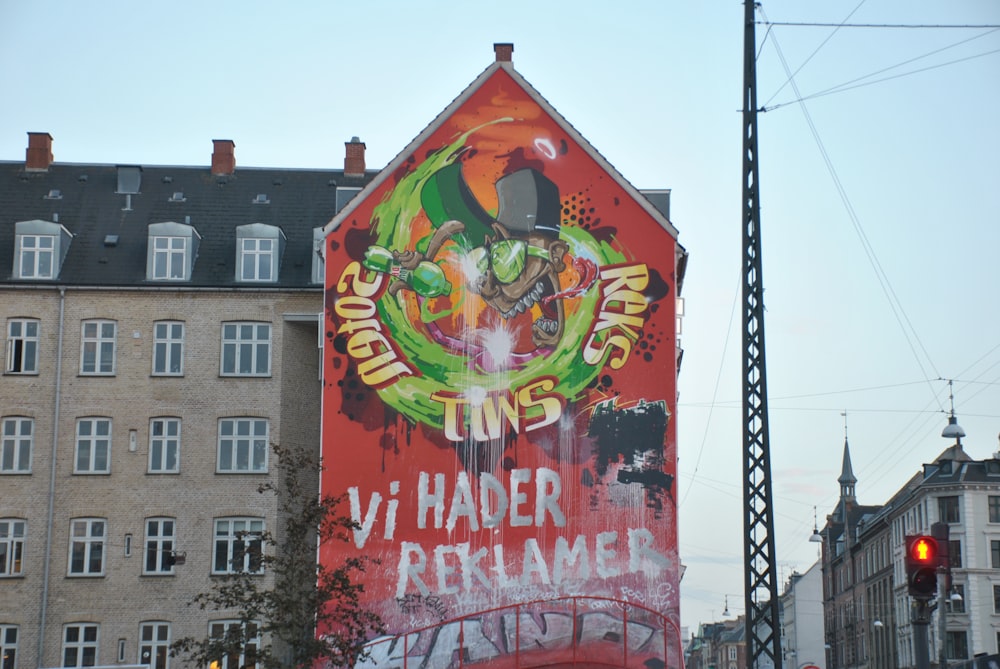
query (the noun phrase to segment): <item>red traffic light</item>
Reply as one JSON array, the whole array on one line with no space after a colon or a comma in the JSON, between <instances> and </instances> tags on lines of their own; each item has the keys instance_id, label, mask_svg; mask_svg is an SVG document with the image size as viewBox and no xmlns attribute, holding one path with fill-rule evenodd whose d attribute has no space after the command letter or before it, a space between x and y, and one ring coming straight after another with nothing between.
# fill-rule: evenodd
<instances>
[{"instance_id":1,"label":"red traffic light","mask_svg":"<svg viewBox=\"0 0 1000 669\"><path fill-rule=\"evenodd\" d=\"M912 538L909 548L910 559L916 563L923 565L929 565L936 564L938 555L938 545L935 538L928 536L919 536Z\"/></svg>"}]
</instances>

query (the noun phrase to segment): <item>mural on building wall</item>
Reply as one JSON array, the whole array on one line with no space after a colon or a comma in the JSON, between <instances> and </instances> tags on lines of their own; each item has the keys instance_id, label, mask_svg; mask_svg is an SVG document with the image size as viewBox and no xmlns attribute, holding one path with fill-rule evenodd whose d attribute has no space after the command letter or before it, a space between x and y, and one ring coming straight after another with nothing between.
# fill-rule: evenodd
<instances>
[{"instance_id":1,"label":"mural on building wall","mask_svg":"<svg viewBox=\"0 0 1000 669\"><path fill-rule=\"evenodd\" d=\"M675 242L664 226L605 167L514 73L498 66L489 70L341 217L327 235L323 414L324 492L348 494L349 512L358 524L352 546L330 547L379 559L369 571L365 592L393 634L374 646L365 666L446 666L479 662L524 664L530 656L564 659L572 652L627 654L629 666L679 666L675 466Z\"/></svg>"}]
</instances>

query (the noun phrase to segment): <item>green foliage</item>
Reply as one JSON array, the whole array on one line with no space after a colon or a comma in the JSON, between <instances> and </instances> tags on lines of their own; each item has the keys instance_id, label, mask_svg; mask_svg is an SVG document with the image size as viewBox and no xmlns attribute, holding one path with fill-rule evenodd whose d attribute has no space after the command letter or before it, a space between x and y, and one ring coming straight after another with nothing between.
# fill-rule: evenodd
<instances>
[{"instance_id":1,"label":"green foliage","mask_svg":"<svg viewBox=\"0 0 1000 669\"><path fill-rule=\"evenodd\" d=\"M359 600L364 588L362 578L370 560L350 557L334 567L317 564L317 546L350 540L357 523L338 512L344 497L318 496L317 489L320 466L311 455L299 449L271 445L277 461L277 476L259 486L258 493L277 497L278 533L268 529L261 535L262 553L259 559L264 572L242 571L243 554L234 557L235 573L216 577L210 590L199 594L188 604L220 613L220 618L239 622L204 638L185 637L174 642L170 652L204 668L227 657L226 669L238 669L256 663L265 669L291 668L310 669L318 662L326 666L352 666L363 654L365 641L384 631L380 616L363 608ZM321 638L317 636L316 629L327 630Z\"/></svg>"}]
</instances>

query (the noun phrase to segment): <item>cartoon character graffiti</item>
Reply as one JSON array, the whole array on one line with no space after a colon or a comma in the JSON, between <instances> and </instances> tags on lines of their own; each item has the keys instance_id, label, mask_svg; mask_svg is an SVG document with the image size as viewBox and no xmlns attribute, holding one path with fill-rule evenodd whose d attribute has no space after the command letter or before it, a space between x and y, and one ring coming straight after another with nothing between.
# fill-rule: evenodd
<instances>
[{"instance_id":1,"label":"cartoon character graffiti","mask_svg":"<svg viewBox=\"0 0 1000 669\"><path fill-rule=\"evenodd\" d=\"M391 296L402 290L411 290L423 298L443 296L451 292L453 286L436 260L440 249L451 239L460 249L462 270L468 290L477 295L506 321L537 308L540 316L532 323L532 343L539 348L556 346L565 332L564 299L583 293L594 283L596 264L587 258L575 257L573 261L580 277L579 283L570 290L562 291L559 274L566 269L565 259L570 245L560 238L561 206L558 187L540 172L531 168L520 169L502 177L495 184L500 206L495 218L489 215L474 197L463 178L460 163L452 163L434 173L425 183L421 191L421 204L435 231L431 236L420 241L415 249L390 250L376 244L368 248L363 264L369 269L387 273L395 277L387 290Z\"/></svg>"}]
</instances>

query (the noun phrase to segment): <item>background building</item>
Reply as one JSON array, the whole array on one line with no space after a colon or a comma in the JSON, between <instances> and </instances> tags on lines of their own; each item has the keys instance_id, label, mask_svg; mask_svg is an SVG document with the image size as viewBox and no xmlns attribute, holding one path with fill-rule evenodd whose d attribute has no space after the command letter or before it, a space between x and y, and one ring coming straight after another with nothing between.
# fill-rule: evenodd
<instances>
[{"instance_id":1,"label":"background building","mask_svg":"<svg viewBox=\"0 0 1000 669\"><path fill-rule=\"evenodd\" d=\"M236 563L252 570L261 530L280 530L273 498L258 494L258 485L272 475L269 441L319 452L319 329L323 268L319 230L374 175L364 168L364 143L351 141L344 170L236 169L234 142L216 139L210 163L200 167L73 164L54 163L50 135L30 132L26 161L0 163L0 318L5 332L6 356L0 390L0 635L5 669L142 662L165 667L169 642L183 636L206 636L211 626L229 624L223 617L187 605Z\"/></svg>"}]
</instances>

